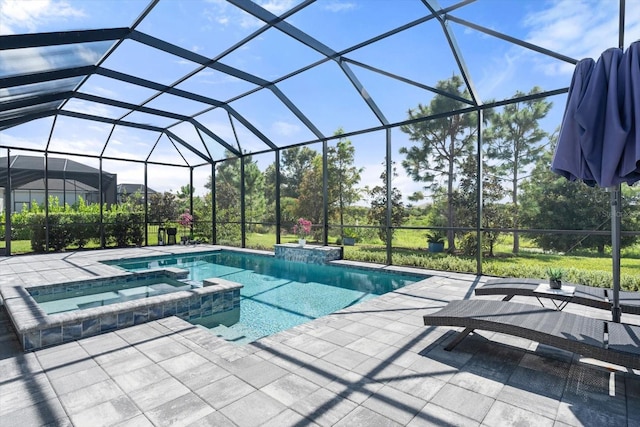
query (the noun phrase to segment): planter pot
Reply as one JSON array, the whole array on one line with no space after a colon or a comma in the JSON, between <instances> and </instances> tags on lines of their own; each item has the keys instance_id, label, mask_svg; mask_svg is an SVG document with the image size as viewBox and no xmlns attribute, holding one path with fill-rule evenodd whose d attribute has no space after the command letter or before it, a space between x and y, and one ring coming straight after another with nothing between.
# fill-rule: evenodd
<instances>
[{"instance_id":1,"label":"planter pot","mask_svg":"<svg viewBox=\"0 0 640 427\"><path fill-rule=\"evenodd\" d=\"M169 245L176 244L176 240L177 228L173 227L167 227L166 230L167 236L167 240L166 244Z\"/></svg>"},{"instance_id":2,"label":"planter pot","mask_svg":"<svg viewBox=\"0 0 640 427\"><path fill-rule=\"evenodd\" d=\"M550 278L549 283L549 287L552 289L561 289L562 284L560 280L551 280Z\"/></svg>"},{"instance_id":3,"label":"planter pot","mask_svg":"<svg viewBox=\"0 0 640 427\"><path fill-rule=\"evenodd\" d=\"M443 252L444 250L444 243L440 242L428 242L428 248L429 252L436 253Z\"/></svg>"},{"instance_id":4,"label":"planter pot","mask_svg":"<svg viewBox=\"0 0 640 427\"><path fill-rule=\"evenodd\" d=\"M306 242L306 239L299 239L298 241L298 245L301 247L305 246Z\"/></svg>"},{"instance_id":5,"label":"planter pot","mask_svg":"<svg viewBox=\"0 0 640 427\"><path fill-rule=\"evenodd\" d=\"M354 246L355 244L355 238L349 237L344 237L343 240L343 245L348 246Z\"/></svg>"}]
</instances>

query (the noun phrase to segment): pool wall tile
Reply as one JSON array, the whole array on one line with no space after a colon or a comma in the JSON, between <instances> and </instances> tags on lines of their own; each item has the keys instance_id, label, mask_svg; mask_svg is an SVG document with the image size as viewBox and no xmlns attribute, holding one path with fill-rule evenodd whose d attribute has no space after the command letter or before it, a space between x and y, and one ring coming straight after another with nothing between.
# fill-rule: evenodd
<instances>
[{"instance_id":1,"label":"pool wall tile","mask_svg":"<svg viewBox=\"0 0 640 427\"><path fill-rule=\"evenodd\" d=\"M163 317L167 317L175 315L177 312L177 305L175 301L174 301L167 303L163 304Z\"/></svg>"},{"instance_id":2,"label":"pool wall tile","mask_svg":"<svg viewBox=\"0 0 640 427\"><path fill-rule=\"evenodd\" d=\"M129 312L118 313L118 328L121 328L131 326L134 324L134 318L133 313L129 311Z\"/></svg>"},{"instance_id":3,"label":"pool wall tile","mask_svg":"<svg viewBox=\"0 0 640 427\"><path fill-rule=\"evenodd\" d=\"M100 332L100 319L98 318L91 318L87 319L82 322L82 326L83 336L88 336L96 334Z\"/></svg>"},{"instance_id":4,"label":"pool wall tile","mask_svg":"<svg viewBox=\"0 0 640 427\"><path fill-rule=\"evenodd\" d=\"M66 341L71 341L76 340L82 338L82 331L83 333L82 323L78 322L79 323L67 324L63 324L62 329L63 341L68 342Z\"/></svg>"},{"instance_id":5,"label":"pool wall tile","mask_svg":"<svg viewBox=\"0 0 640 427\"><path fill-rule=\"evenodd\" d=\"M117 324L117 315L115 314L107 314L102 316L101 317L101 332L110 331L116 329L118 325ZM116 305L118 304L113 304Z\"/></svg>"},{"instance_id":6,"label":"pool wall tile","mask_svg":"<svg viewBox=\"0 0 640 427\"><path fill-rule=\"evenodd\" d=\"M180 300L176 302L176 314L181 315L183 315L189 311L189 304L190 306L188 299L184 300Z\"/></svg>"},{"instance_id":7,"label":"pool wall tile","mask_svg":"<svg viewBox=\"0 0 640 427\"><path fill-rule=\"evenodd\" d=\"M21 334L22 342L24 350L32 350L37 349L42 347L41 340L41 331L37 330L29 333Z\"/></svg>"},{"instance_id":8,"label":"pool wall tile","mask_svg":"<svg viewBox=\"0 0 640 427\"><path fill-rule=\"evenodd\" d=\"M200 305L201 311L209 310L210 311L212 307L212 296L210 295L206 295L201 297Z\"/></svg>"},{"instance_id":9,"label":"pool wall tile","mask_svg":"<svg viewBox=\"0 0 640 427\"><path fill-rule=\"evenodd\" d=\"M63 343L62 334L62 326L60 325L49 328L41 330L41 342L42 346L48 346Z\"/></svg>"},{"instance_id":10,"label":"pool wall tile","mask_svg":"<svg viewBox=\"0 0 640 427\"><path fill-rule=\"evenodd\" d=\"M339 260L343 258L343 247L336 247L309 245L301 246L289 243L287 244L275 244L275 258L291 261L302 262L312 264L325 264L331 261Z\"/></svg>"},{"instance_id":11,"label":"pool wall tile","mask_svg":"<svg viewBox=\"0 0 640 427\"><path fill-rule=\"evenodd\" d=\"M159 304L149 307L149 321L158 319L163 317L163 306Z\"/></svg>"},{"instance_id":12,"label":"pool wall tile","mask_svg":"<svg viewBox=\"0 0 640 427\"><path fill-rule=\"evenodd\" d=\"M144 308L140 308L136 309L133 313L133 318L134 324L138 324L145 323L149 320L148 310L145 306Z\"/></svg>"}]
</instances>

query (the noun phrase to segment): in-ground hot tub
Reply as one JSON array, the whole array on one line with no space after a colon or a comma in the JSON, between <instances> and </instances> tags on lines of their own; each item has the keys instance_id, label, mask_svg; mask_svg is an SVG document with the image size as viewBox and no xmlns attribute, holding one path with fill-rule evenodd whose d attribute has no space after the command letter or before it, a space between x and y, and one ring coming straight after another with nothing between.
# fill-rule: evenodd
<instances>
[{"instance_id":1,"label":"in-ground hot tub","mask_svg":"<svg viewBox=\"0 0 640 427\"><path fill-rule=\"evenodd\" d=\"M174 315L188 321L221 313L230 322L238 321L240 305L240 284L217 278L197 282L187 279L188 271L174 268L165 268L137 273L129 273L114 277L94 279L32 287L12 286L0 288L0 293L24 350L28 351L59 344Z\"/></svg>"}]
</instances>

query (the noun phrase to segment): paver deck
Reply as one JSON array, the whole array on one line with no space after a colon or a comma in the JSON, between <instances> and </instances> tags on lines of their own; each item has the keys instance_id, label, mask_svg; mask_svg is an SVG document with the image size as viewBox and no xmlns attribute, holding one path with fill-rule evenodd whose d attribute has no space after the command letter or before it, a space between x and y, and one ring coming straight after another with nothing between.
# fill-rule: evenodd
<instances>
[{"instance_id":1,"label":"paver deck","mask_svg":"<svg viewBox=\"0 0 640 427\"><path fill-rule=\"evenodd\" d=\"M0 426L166 426L408 426L451 425L480 426L531 425L640 426L640 373L582 358L577 355L510 336L480 332L466 339L451 353L442 348L453 333L452 328L422 326L422 316L445 305L449 300L475 298L472 291L488 278L436 271L429 279L242 347L229 343L200 328L173 317L29 353L22 353L4 310L0 310ZM113 268L97 262L104 259L214 248L204 245L189 248L180 246L80 252L0 258L0 286L58 281L110 275ZM607 319L608 312L569 304L565 310ZM623 321L640 325L640 317L623 315ZM538 304L535 300L519 297L513 300Z\"/></svg>"}]
</instances>

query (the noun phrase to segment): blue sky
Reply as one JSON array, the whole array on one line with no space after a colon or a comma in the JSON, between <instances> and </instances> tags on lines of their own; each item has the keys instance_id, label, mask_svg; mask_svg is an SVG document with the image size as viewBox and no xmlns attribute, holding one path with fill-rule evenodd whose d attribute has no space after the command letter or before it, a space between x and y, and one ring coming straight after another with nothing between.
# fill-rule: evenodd
<instances>
[{"instance_id":1,"label":"blue sky","mask_svg":"<svg viewBox=\"0 0 640 427\"><path fill-rule=\"evenodd\" d=\"M263 26L262 22L224 0L162 0L136 29L206 57L221 57L220 62L270 82L323 58L321 54L273 28L225 56L224 51ZM618 0L480 0L454 11L451 15L577 59L599 56L602 51L618 44ZM451 27L478 93L483 100L511 98L517 90L527 92L536 85L548 91L569 86L573 65L526 49L451 22ZM319 0L285 20L337 52L428 14L421 0ZM0 35L130 26L147 5L147 1L91 0L0 0ZM279 88L325 136L341 127L348 132L381 125L337 63L330 61L278 83ZM348 58L429 86L460 72L438 22L433 20L344 55ZM315 139L315 135L267 89L233 101L230 105L277 145L288 145ZM199 65L128 39L104 61L103 67L169 85ZM405 120L408 109L431 101L433 93L352 64L348 65L390 123ZM96 43L89 45L48 49L32 49L26 52L0 52L0 76L73 65L94 64L112 43ZM104 155L143 160L155 144L151 159L164 162L201 163L197 156L181 150L179 155L169 139L152 132L116 126ZM59 117L52 136L50 149L99 155L111 131L111 126L67 117ZM180 84L178 88L225 102L255 88L255 84L206 68ZM362 185L377 185L385 153L383 132L351 137L356 149L356 163L364 169ZM227 113L218 108L195 117L226 141L234 141L237 134L242 149L250 152L264 150L266 145L236 121L231 127ZM155 92L94 74L79 91L136 104L149 99ZM44 148L53 119L47 118L0 132L1 146ZM150 166L149 185L156 190L175 190L189 181L187 170ZM208 105L164 93L145 105L190 116L204 110ZM67 103L64 109L117 118L127 114L125 110L76 99ZM142 165L106 160L103 169L119 174L119 182L143 182ZM640 38L640 0L627 0L626 46ZM566 96L553 97L554 108L543 126L551 132L560 124ZM300 3L293 0L258 0L258 4L278 16ZM191 125L174 126L171 131L202 150L206 150ZM125 119L164 127L173 124L173 120L136 112ZM407 196L422 186L409 180L400 168L394 183ZM398 149L409 144L406 135L396 129L391 132L395 161L402 162ZM197 168L194 185L200 194L211 168ZM213 157L221 158L224 151L214 143L205 142ZM273 161L273 155L256 156L262 169ZM458 3L452 0L440 0L443 8ZM98 161L76 158L85 163L96 166Z\"/></svg>"}]
</instances>

